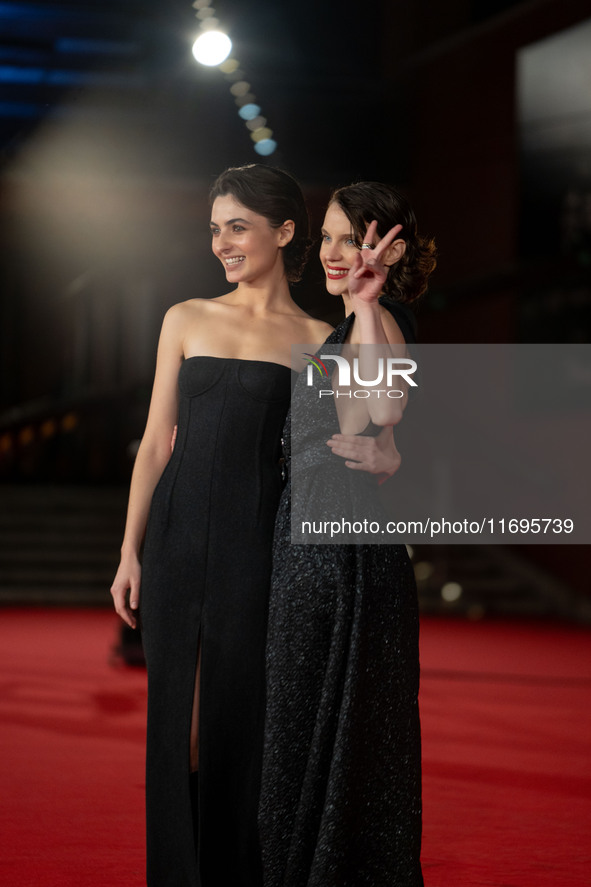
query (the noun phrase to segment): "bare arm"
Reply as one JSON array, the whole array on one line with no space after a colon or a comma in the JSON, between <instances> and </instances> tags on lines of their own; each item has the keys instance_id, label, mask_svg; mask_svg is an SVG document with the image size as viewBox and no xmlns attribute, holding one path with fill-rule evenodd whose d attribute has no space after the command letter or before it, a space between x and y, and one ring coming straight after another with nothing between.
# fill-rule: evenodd
<instances>
[{"instance_id":1,"label":"bare arm","mask_svg":"<svg viewBox=\"0 0 591 887\"><path fill-rule=\"evenodd\" d=\"M121 549L121 561L111 589L116 611L127 624L134 628L138 625L135 613L139 605L139 591L141 571L139 560L139 552L145 531L152 495L171 454L171 437L177 420L178 404L177 379L183 355L183 305L178 305L169 310L164 320L160 337L155 378L146 428L138 451L132 476L124 537Z\"/></svg>"},{"instance_id":2,"label":"bare arm","mask_svg":"<svg viewBox=\"0 0 591 887\"><path fill-rule=\"evenodd\" d=\"M405 356L405 342L399 327L389 313L382 310L378 300L388 272L388 265L400 259L405 249L405 241L396 238L402 227L397 224L371 249L363 248L359 253L349 275L349 290L355 315L352 333L354 342L359 343L359 365L362 378L376 378L377 360L382 357L385 368L387 358ZM399 399L387 397L371 397L364 401L369 419L377 425L395 425L400 421L406 400L406 389L403 388L404 397ZM371 243L376 239L377 222L372 222L366 231L365 242Z\"/></svg>"},{"instance_id":3,"label":"bare arm","mask_svg":"<svg viewBox=\"0 0 591 887\"><path fill-rule=\"evenodd\" d=\"M406 343L399 327L389 312L380 306L379 297L388 272L388 266L400 260L405 250L405 241L396 238L402 226L395 226L372 248L367 248L376 238L377 223L372 222L366 233L364 245L349 273L349 291L355 317L352 330L353 343L357 345L361 379L375 379L378 375L378 362L382 359L384 371L389 357L406 357ZM401 458L394 440L392 427L400 421L407 401L407 384L401 381L398 385L402 397L372 397L351 403L356 415L349 415L354 425L364 427L370 421L382 427L380 435L367 437L357 434L335 434L327 444L333 453L347 460L345 464L349 468L380 475L380 483L396 472L401 464ZM340 410L336 403L342 429L345 425L346 408Z\"/></svg>"}]
</instances>

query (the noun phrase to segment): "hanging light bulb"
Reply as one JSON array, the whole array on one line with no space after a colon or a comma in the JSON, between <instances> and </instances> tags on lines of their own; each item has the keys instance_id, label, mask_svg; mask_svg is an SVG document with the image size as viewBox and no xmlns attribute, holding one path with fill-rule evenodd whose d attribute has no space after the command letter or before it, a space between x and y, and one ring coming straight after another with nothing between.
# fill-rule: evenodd
<instances>
[{"instance_id":1,"label":"hanging light bulb","mask_svg":"<svg viewBox=\"0 0 591 887\"><path fill-rule=\"evenodd\" d=\"M229 37L225 33L218 31L206 31L199 36L194 43L192 48L192 52L196 60L201 64L211 67L219 65L225 61L231 52L232 47L232 43Z\"/></svg>"},{"instance_id":2,"label":"hanging light bulb","mask_svg":"<svg viewBox=\"0 0 591 887\"><path fill-rule=\"evenodd\" d=\"M277 146L277 142L271 138L267 138L257 142L254 146L255 152L262 156L268 156L272 154L276 150Z\"/></svg>"},{"instance_id":3,"label":"hanging light bulb","mask_svg":"<svg viewBox=\"0 0 591 887\"><path fill-rule=\"evenodd\" d=\"M277 149L277 142L272 138L273 132L266 125L266 118L261 115L261 108L237 60L230 57L232 42L226 34L218 29L219 23L211 0L193 0L192 6L199 21L201 33L194 43L192 49L193 56L200 64L210 67L218 67L231 83L230 91L238 108L238 113L250 131L251 138L254 143L254 149L259 155L268 156Z\"/></svg>"}]
</instances>

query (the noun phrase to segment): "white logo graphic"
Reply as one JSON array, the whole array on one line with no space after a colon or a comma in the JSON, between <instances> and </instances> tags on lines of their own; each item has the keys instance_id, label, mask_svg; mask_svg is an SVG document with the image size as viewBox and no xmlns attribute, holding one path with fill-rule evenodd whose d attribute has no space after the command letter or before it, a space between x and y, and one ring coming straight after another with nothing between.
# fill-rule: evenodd
<instances>
[{"instance_id":1,"label":"white logo graphic","mask_svg":"<svg viewBox=\"0 0 591 887\"><path fill-rule=\"evenodd\" d=\"M353 379L355 384L364 388L373 388L384 383L388 388L392 388L395 377L401 377L410 387L418 387L416 382L410 377L417 371L417 363L409 358L378 358L376 378L369 380L362 379L360 375L359 358L355 357L353 361ZM337 365L337 383L339 388L351 388L351 366L349 360L341 355L330 355L320 354L320 361L333 360ZM310 362L307 369L307 385L312 387L314 366ZM396 396L403 397L403 392L396 392Z\"/></svg>"}]
</instances>

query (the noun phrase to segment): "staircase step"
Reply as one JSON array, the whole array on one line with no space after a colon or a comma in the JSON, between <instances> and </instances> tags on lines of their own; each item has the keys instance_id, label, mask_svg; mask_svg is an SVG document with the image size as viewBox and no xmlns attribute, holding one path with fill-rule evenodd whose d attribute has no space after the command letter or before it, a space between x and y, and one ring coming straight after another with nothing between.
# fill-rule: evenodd
<instances>
[{"instance_id":1,"label":"staircase step","mask_svg":"<svg viewBox=\"0 0 591 887\"><path fill-rule=\"evenodd\" d=\"M37 586L33 585L25 586L0 585L0 605L40 605L44 606L61 605L76 605L80 604L96 606L112 606L112 600L110 594L102 588L89 587L81 585L71 588L53 588L45 586Z\"/></svg>"},{"instance_id":2,"label":"staircase step","mask_svg":"<svg viewBox=\"0 0 591 887\"><path fill-rule=\"evenodd\" d=\"M0 485L0 604L65 604L80 603L111 605L109 590L119 559L119 551L126 511L127 489L120 487L100 487L12 486ZM413 546L413 561L417 574L420 606L424 612L465 615L476 618L486 614L570 617L574 612L579 620L591 622L591 607L577 606L569 589L526 561L512 549L499 546L460 545L429 546ZM449 582L457 582L462 589L456 600L445 600L441 589Z\"/></svg>"},{"instance_id":3,"label":"staircase step","mask_svg":"<svg viewBox=\"0 0 591 887\"><path fill-rule=\"evenodd\" d=\"M111 604L109 590L117 567L126 511L127 490L123 488L94 487L16 486L0 485L0 603L69 603Z\"/></svg>"}]
</instances>

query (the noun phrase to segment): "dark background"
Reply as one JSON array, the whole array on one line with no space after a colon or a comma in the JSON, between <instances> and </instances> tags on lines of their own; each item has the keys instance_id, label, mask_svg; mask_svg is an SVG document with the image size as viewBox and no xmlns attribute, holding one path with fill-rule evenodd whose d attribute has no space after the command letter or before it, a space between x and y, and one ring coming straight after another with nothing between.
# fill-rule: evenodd
<instances>
[{"instance_id":1,"label":"dark background","mask_svg":"<svg viewBox=\"0 0 591 887\"><path fill-rule=\"evenodd\" d=\"M226 282L209 249L207 191L214 177L225 167L259 160L222 72L197 65L189 52L199 26L189 0L18 1L0 4L0 481L13 484L126 484L130 470L129 443L141 435L151 386L157 336L164 311L176 301L221 293ZM234 52L279 145L267 162L288 168L303 183L317 231L331 187L362 178L389 181L409 193L423 231L436 237L440 261L430 291L417 308L421 342L588 342L591 316L591 36L588 1L526 0L515 2L396 0L368 4L218 0L212 7L234 41ZM306 310L337 323L340 308L325 294L316 261L293 293ZM535 552L573 586L586 590L582 556Z\"/></svg>"}]
</instances>

